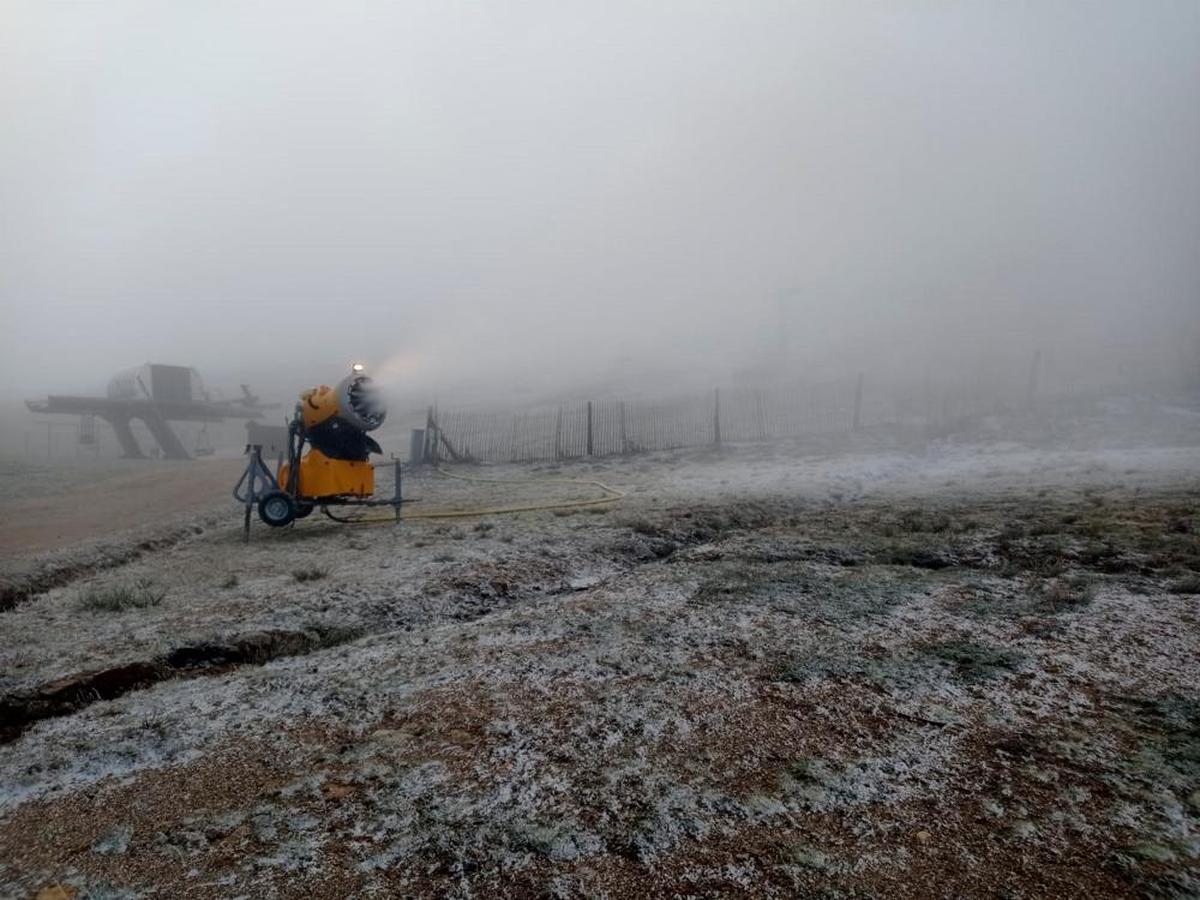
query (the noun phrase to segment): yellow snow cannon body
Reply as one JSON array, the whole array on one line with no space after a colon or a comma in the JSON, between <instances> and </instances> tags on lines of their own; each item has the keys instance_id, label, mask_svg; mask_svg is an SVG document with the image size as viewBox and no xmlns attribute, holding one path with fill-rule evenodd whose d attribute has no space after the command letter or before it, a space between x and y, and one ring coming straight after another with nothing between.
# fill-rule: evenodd
<instances>
[{"instance_id":1,"label":"yellow snow cannon body","mask_svg":"<svg viewBox=\"0 0 1200 900\"><path fill-rule=\"evenodd\" d=\"M383 423L387 412L369 377L355 372L333 387L323 385L302 393L292 427L298 434L301 446L306 441L311 447L303 456L293 478L294 459L284 464L279 473L278 482L301 504L314 504L323 500L348 497L366 498L374 494L374 469L369 460L369 454L383 452L377 442L368 434Z\"/></svg>"},{"instance_id":2,"label":"yellow snow cannon body","mask_svg":"<svg viewBox=\"0 0 1200 900\"><path fill-rule=\"evenodd\" d=\"M280 528L306 516L319 506L328 517L339 522L361 521L362 511L354 518L338 517L330 507L390 507L398 524L402 502L401 463L393 456L394 481L392 498L374 498L375 468L369 455L383 453L378 443L368 434L382 425L388 411L377 389L360 364L353 365L351 374L331 388L326 384L303 392L286 429L264 429L250 433L246 451L249 461L232 494L245 508L244 539L248 541L251 510L257 505L259 516L266 524ZM279 452L282 460L274 475L261 458L266 447Z\"/></svg>"},{"instance_id":3,"label":"yellow snow cannon body","mask_svg":"<svg viewBox=\"0 0 1200 900\"><path fill-rule=\"evenodd\" d=\"M365 498L374 494L374 469L369 461L369 454L382 452L377 442L366 433L381 425L386 412L374 397L369 377L363 375L351 375L333 388L323 385L301 394L292 428L300 433L300 443L307 442L311 447L301 458L293 481L293 461L281 466L278 481L301 505L300 509L326 499L349 497Z\"/></svg>"}]
</instances>

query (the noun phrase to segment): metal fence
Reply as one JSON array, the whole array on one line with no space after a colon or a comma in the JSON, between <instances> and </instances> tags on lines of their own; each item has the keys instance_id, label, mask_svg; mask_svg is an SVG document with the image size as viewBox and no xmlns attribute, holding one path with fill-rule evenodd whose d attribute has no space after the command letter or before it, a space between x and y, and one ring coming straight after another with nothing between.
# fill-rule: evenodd
<instances>
[{"instance_id":1,"label":"metal fence","mask_svg":"<svg viewBox=\"0 0 1200 900\"><path fill-rule=\"evenodd\" d=\"M430 446L440 455L481 461L510 462L560 460L702 446L726 442L742 442L842 432L882 421L888 413L877 404L864 403L861 380L844 383L813 384L790 389L717 391L660 402L618 401L587 401L507 414L453 410L430 411L429 422Z\"/></svg>"},{"instance_id":2,"label":"metal fence","mask_svg":"<svg viewBox=\"0 0 1200 900\"><path fill-rule=\"evenodd\" d=\"M495 462L525 462L573 459L710 445L829 435L885 426L952 430L977 417L1035 409L1117 390L1200 384L1200 372L1191 354L1163 359L1138 346L1138 357L1112 350L1111 378L1101 381L1078 374L1102 370L1098 366L1071 368L1072 359L1036 351L1002 366L977 366L969 376L956 378L932 368L923 380L900 381L860 374L832 381L792 381L771 387L722 389L657 401L584 401L510 413L430 409L427 421L426 455Z\"/></svg>"}]
</instances>

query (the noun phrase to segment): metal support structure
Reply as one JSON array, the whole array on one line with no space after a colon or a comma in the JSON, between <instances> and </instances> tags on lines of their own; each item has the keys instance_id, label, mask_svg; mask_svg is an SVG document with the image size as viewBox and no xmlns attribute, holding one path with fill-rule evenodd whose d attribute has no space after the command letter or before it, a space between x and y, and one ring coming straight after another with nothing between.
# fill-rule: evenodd
<instances>
[{"instance_id":1,"label":"metal support structure","mask_svg":"<svg viewBox=\"0 0 1200 900\"><path fill-rule=\"evenodd\" d=\"M257 503L264 495L273 491L285 490L295 498L295 487L286 488L281 485L262 459L262 445L247 445L246 452L249 457L247 465L233 490L233 497L244 506L243 539L248 544L252 514ZM397 527L402 522L401 510L402 504L416 501L403 498L402 461L393 455L394 481L393 496L388 499L363 499L335 497L300 501L311 506L319 506L326 516L336 522L353 523L356 519L337 516L330 511L330 507L357 507L368 508L389 506L393 508ZM277 463L277 470L283 463L282 453Z\"/></svg>"},{"instance_id":2,"label":"metal support structure","mask_svg":"<svg viewBox=\"0 0 1200 900\"><path fill-rule=\"evenodd\" d=\"M271 490L279 490L278 481L262 460L262 445L248 445L246 449L249 460L246 467L233 490L233 497L244 505L243 542L249 542L251 516L255 505L261 496Z\"/></svg>"},{"instance_id":3,"label":"metal support structure","mask_svg":"<svg viewBox=\"0 0 1200 900\"><path fill-rule=\"evenodd\" d=\"M144 459L145 455L138 443L130 425L131 418L112 415L106 418L113 430L121 447L123 457L131 459Z\"/></svg>"},{"instance_id":4,"label":"metal support structure","mask_svg":"<svg viewBox=\"0 0 1200 900\"><path fill-rule=\"evenodd\" d=\"M393 503L395 518L395 525L399 525L401 521L402 489L402 477L401 464L400 460L393 455L394 479Z\"/></svg>"},{"instance_id":5,"label":"metal support structure","mask_svg":"<svg viewBox=\"0 0 1200 900\"><path fill-rule=\"evenodd\" d=\"M141 418L161 448L166 458L171 459L191 459L190 455L178 437L171 428L166 419L156 412L147 412Z\"/></svg>"}]
</instances>

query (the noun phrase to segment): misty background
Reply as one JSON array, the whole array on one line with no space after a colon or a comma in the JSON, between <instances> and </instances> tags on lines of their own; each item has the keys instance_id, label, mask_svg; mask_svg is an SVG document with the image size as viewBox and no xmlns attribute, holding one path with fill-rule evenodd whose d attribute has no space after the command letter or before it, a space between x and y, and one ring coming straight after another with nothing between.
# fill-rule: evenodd
<instances>
[{"instance_id":1,"label":"misty background","mask_svg":"<svg viewBox=\"0 0 1200 900\"><path fill-rule=\"evenodd\" d=\"M517 403L587 391L667 391L671 385L715 385L784 357L792 371L826 377L861 370L944 377L1027 366L1033 348L1104 371L1117 357L1182 368L1196 361L1200 322L1200 3L1180 2L898 3L580 3L0 2L0 371L10 429L30 419L14 400L52 393L101 393L114 371L149 361L191 365L229 395L240 381L288 405L300 389L339 378L351 360L364 360L405 406L441 401Z\"/></svg>"}]
</instances>

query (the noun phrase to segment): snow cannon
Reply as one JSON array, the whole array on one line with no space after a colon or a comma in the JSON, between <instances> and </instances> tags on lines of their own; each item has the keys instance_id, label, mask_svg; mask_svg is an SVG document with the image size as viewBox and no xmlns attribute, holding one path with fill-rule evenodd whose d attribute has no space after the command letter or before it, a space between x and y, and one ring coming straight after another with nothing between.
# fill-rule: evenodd
<instances>
[{"instance_id":1,"label":"snow cannon","mask_svg":"<svg viewBox=\"0 0 1200 900\"><path fill-rule=\"evenodd\" d=\"M369 377L358 371L340 381L334 389L324 385L302 393L291 426L301 445L308 444L309 448L296 466L292 453L279 473L279 482L298 502L309 504L342 497L369 497L374 491L374 469L368 460L371 453L382 454L381 446L367 433L378 428L386 418L386 408Z\"/></svg>"},{"instance_id":2,"label":"snow cannon","mask_svg":"<svg viewBox=\"0 0 1200 900\"><path fill-rule=\"evenodd\" d=\"M261 520L274 527L283 527L321 507L333 519L343 521L329 513L329 506L348 505L366 506L393 505L399 515L400 489L398 470L393 500L373 500L375 473L369 455L383 453L380 445L368 434L382 426L388 412L379 391L360 363L353 366L351 373L332 387L323 385L303 392L287 427L286 454L282 453L278 472L272 475L261 459L263 445L252 442L247 450L252 459L234 491L235 498L246 505L248 535L249 509L256 503Z\"/></svg>"}]
</instances>

